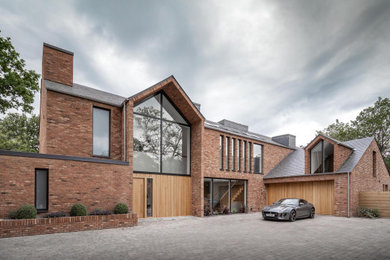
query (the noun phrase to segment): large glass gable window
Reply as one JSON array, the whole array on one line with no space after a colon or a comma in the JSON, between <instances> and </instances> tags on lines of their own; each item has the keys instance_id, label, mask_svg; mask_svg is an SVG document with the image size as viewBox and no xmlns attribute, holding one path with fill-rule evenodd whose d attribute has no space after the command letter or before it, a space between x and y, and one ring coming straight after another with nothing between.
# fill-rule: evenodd
<instances>
[{"instance_id":1,"label":"large glass gable window","mask_svg":"<svg viewBox=\"0 0 390 260\"><path fill-rule=\"evenodd\" d=\"M334 161L334 146L328 142L324 140L321 140L316 146L311 149L310 154L311 173L317 173L332 172L334 171L333 167Z\"/></svg>"},{"instance_id":2,"label":"large glass gable window","mask_svg":"<svg viewBox=\"0 0 390 260\"><path fill-rule=\"evenodd\" d=\"M181 174L190 175L190 128L188 123L180 114L173 105L163 93L159 93L134 107L134 131L133 135L134 143L134 148L133 165L134 171L156 173Z\"/></svg>"}]
</instances>

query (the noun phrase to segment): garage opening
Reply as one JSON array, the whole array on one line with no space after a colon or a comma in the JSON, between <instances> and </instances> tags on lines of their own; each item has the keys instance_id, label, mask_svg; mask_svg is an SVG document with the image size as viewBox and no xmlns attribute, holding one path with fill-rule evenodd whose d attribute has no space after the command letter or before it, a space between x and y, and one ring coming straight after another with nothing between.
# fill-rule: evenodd
<instances>
[{"instance_id":1,"label":"garage opening","mask_svg":"<svg viewBox=\"0 0 390 260\"><path fill-rule=\"evenodd\" d=\"M269 205L283 198L299 198L304 199L311 203L315 206L317 214L330 215L334 215L334 180L330 181L325 181L303 182L284 183L272 184L267 184L268 205Z\"/></svg>"}]
</instances>

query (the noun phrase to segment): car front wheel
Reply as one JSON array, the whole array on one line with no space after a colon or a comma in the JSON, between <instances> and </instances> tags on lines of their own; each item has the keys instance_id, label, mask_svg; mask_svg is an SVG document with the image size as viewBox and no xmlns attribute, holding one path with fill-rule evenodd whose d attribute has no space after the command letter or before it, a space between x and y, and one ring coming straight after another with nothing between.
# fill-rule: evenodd
<instances>
[{"instance_id":1,"label":"car front wheel","mask_svg":"<svg viewBox=\"0 0 390 260\"><path fill-rule=\"evenodd\" d=\"M315 210L313 207L311 210L310 218L314 218L315 216Z\"/></svg>"},{"instance_id":2,"label":"car front wheel","mask_svg":"<svg viewBox=\"0 0 390 260\"><path fill-rule=\"evenodd\" d=\"M296 219L296 212L297 211L293 210L290 212L290 216L289 220L292 222L294 222Z\"/></svg>"}]
</instances>

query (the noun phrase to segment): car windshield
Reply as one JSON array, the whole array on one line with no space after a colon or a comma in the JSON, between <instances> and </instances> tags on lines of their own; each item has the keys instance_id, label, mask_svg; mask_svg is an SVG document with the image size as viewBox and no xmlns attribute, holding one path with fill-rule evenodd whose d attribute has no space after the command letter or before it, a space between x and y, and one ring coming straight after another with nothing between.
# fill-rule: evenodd
<instances>
[{"instance_id":1,"label":"car windshield","mask_svg":"<svg viewBox=\"0 0 390 260\"><path fill-rule=\"evenodd\" d=\"M276 204L283 205L298 205L299 201L298 199L282 199L277 202L276 203Z\"/></svg>"}]
</instances>

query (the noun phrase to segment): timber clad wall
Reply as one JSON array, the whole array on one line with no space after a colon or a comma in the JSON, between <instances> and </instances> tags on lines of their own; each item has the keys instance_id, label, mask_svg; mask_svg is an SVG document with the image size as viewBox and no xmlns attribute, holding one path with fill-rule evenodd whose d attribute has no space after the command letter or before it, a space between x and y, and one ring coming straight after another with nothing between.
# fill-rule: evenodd
<instances>
[{"instance_id":1,"label":"timber clad wall","mask_svg":"<svg viewBox=\"0 0 390 260\"><path fill-rule=\"evenodd\" d=\"M204 177L248 180L247 202L249 211L260 211L266 204L266 190L263 181L263 177L291 152L294 150L266 143L265 143L218 131L211 129L205 128L204 133ZM235 139L263 145L263 174L253 174L254 166L253 158L251 161L252 165L251 167L252 173L245 172L244 174L242 162L240 172L232 170L232 157L231 146L229 148L229 170L220 170L219 165L220 156L219 155L219 136L222 135L230 137L230 145L231 145L231 138L237 138ZM241 150L242 159L240 160L243 161L243 143L242 141ZM251 157L253 157L253 149L251 149Z\"/></svg>"},{"instance_id":2,"label":"timber clad wall","mask_svg":"<svg viewBox=\"0 0 390 260\"><path fill-rule=\"evenodd\" d=\"M34 206L35 188L35 168L41 168L48 169L49 179L49 212L63 211L68 213L73 205L77 203L81 203L85 205L88 211L92 211L96 209L101 209L113 211L115 205L120 202L127 203L131 211L132 199L132 174L129 173L127 165L121 165L61 160L42 158L33 158L10 156L0 156L0 217L8 217L10 210L16 210L22 205L28 203Z\"/></svg>"},{"instance_id":3,"label":"timber clad wall","mask_svg":"<svg viewBox=\"0 0 390 260\"><path fill-rule=\"evenodd\" d=\"M382 217L389 217L390 219L390 192L361 192L359 195L359 206L362 207L373 209L378 209L381 218Z\"/></svg>"}]
</instances>

